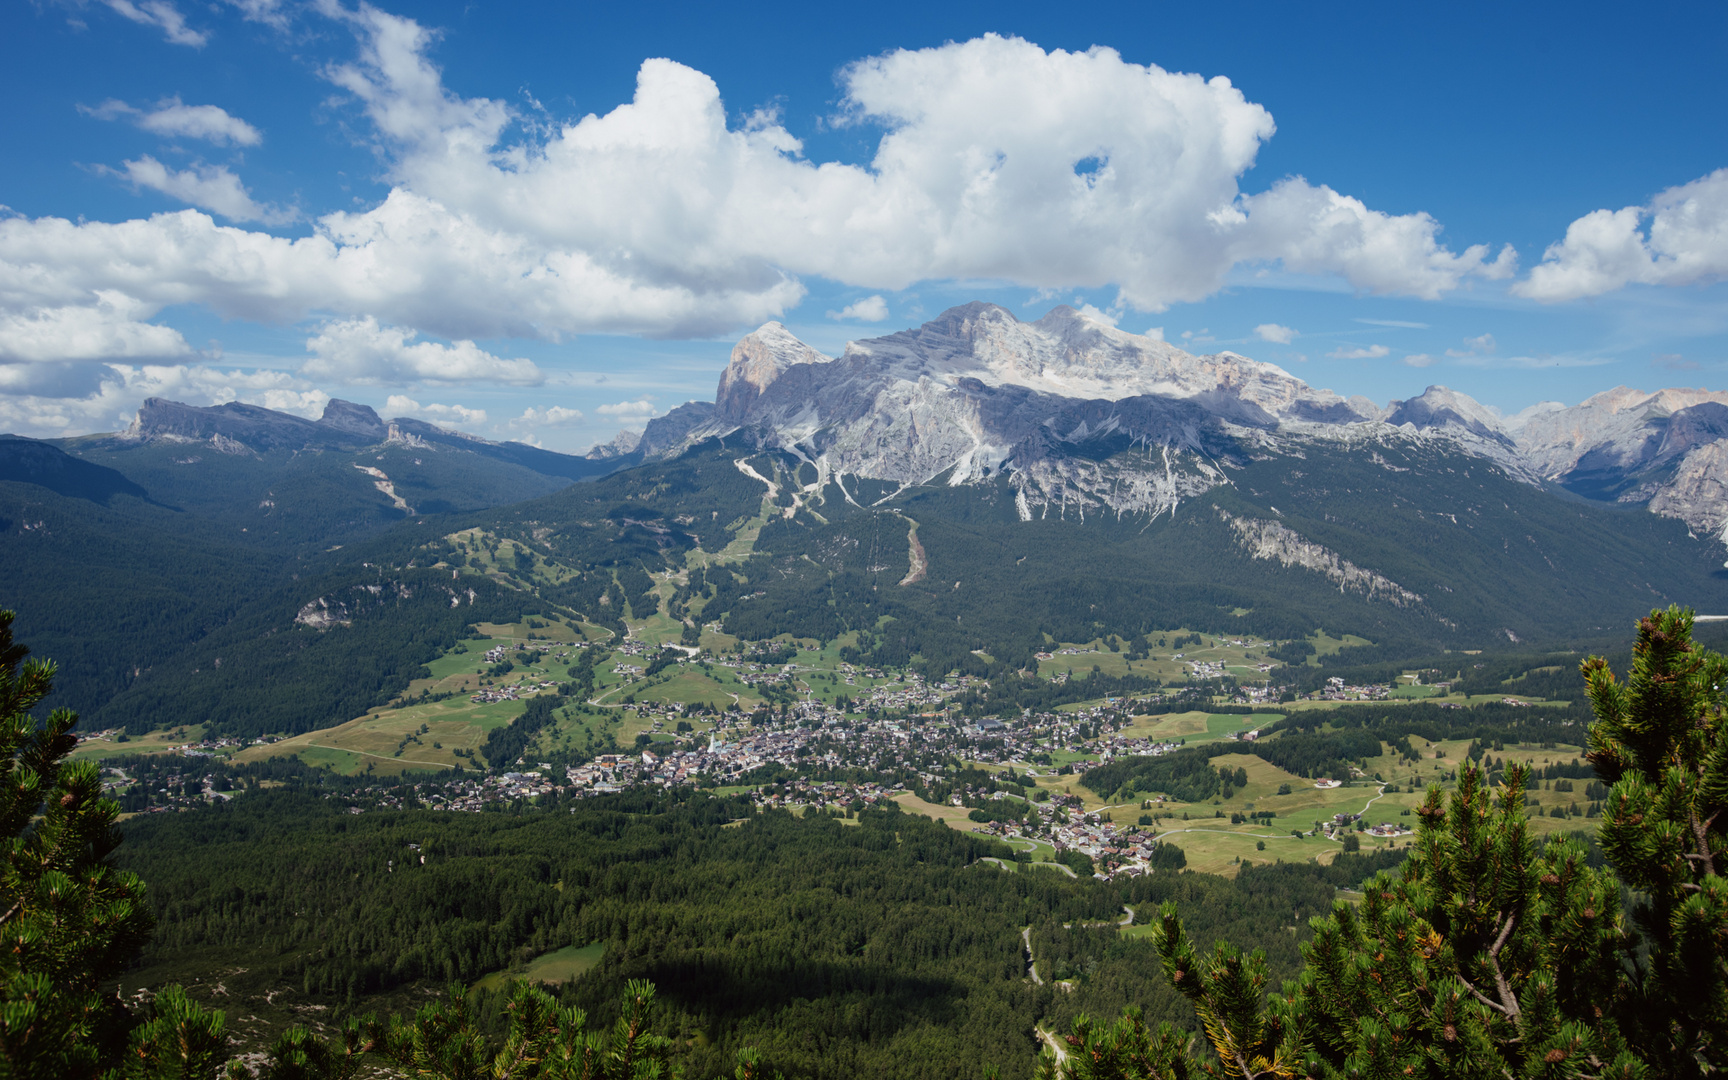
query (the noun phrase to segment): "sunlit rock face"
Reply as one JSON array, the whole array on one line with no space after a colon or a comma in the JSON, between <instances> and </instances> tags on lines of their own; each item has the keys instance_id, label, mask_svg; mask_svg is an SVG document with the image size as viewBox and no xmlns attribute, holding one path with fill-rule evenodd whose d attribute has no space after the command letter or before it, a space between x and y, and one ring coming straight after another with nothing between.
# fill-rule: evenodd
<instances>
[{"instance_id":1,"label":"sunlit rock face","mask_svg":"<svg viewBox=\"0 0 1728 1080\"><path fill-rule=\"evenodd\" d=\"M1539 476L1589 498L1648 506L1652 511L1683 520L1697 533L1721 537L1728 518L1728 451L1721 443L1728 434L1728 393L1686 389L1666 389L1651 393L1620 387L1591 397L1576 407L1549 410L1521 425L1515 433L1519 447Z\"/></svg>"},{"instance_id":2,"label":"sunlit rock face","mask_svg":"<svg viewBox=\"0 0 1728 1080\"><path fill-rule=\"evenodd\" d=\"M1156 337L1132 334L1064 305L1030 323L995 305L973 302L944 312L920 327L849 344L838 358L823 354L772 322L739 340L721 377L712 408L696 402L650 424L641 443L646 456L669 456L704 438L741 432L749 439L808 458L822 471L915 484L941 479L955 485L1006 477L1016 487L1020 516L1161 513L1227 479L1231 466L1255 454L1293 452L1310 440L1341 441L1375 454L1374 446L1396 441L1436 442L1486 460L1531 484L1558 484L1586 497L1639 504L1720 537L1728 517L1728 392L1611 390L1570 408L1547 402L1510 418L1442 385L1386 406L1312 387L1279 367L1230 352L1196 356Z\"/></svg>"}]
</instances>

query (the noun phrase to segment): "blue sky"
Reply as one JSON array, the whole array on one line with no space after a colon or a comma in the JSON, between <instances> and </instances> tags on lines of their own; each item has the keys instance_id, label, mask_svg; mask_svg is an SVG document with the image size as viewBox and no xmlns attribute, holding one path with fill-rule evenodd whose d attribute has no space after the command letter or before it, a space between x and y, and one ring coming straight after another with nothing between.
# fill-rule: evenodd
<instances>
[{"instance_id":1,"label":"blue sky","mask_svg":"<svg viewBox=\"0 0 1728 1080\"><path fill-rule=\"evenodd\" d=\"M822 350L918 323L952 304L987 298L1029 318L1072 302L1201 352L1229 349L1279 364L1311 383L1385 402L1442 382L1509 413L1544 399L1573 403L1614 385L1722 387L1728 332L1728 154L1720 117L1728 100L1728 10L1719 5L1335 5L1322 14L1296 4L882 5L817 15L808 5L419 4L399 8L244 0L41 0L0 10L0 205L0 429L47 437L115 429L151 393L200 404L239 399L315 414L332 395L498 437L575 450L691 398L709 397L735 337L772 318Z\"/></svg>"}]
</instances>

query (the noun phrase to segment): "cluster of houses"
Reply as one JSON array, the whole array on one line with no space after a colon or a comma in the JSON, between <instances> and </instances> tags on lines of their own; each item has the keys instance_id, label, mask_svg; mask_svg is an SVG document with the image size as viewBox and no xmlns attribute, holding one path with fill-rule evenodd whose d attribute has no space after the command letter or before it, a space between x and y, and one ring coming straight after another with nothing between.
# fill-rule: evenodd
<instances>
[{"instance_id":1,"label":"cluster of houses","mask_svg":"<svg viewBox=\"0 0 1728 1080\"><path fill-rule=\"evenodd\" d=\"M553 681L523 681L516 683L481 688L469 697L471 701L482 704L518 700L557 686Z\"/></svg>"},{"instance_id":2,"label":"cluster of houses","mask_svg":"<svg viewBox=\"0 0 1728 1080\"><path fill-rule=\"evenodd\" d=\"M1051 843L1058 852L1073 850L1086 855L1093 860L1095 875L1106 880L1121 876L1134 876L1152 872L1151 860L1158 842L1152 833L1139 831L1137 827L1120 827L1099 813L1081 813L1081 799L1072 795L1055 794L1046 802L1028 802L1027 806L1038 818L1036 824L1029 818L1020 822L991 821L982 830L1005 840L1040 841ZM1011 795L996 791L992 797L998 800L1016 799ZM957 805L961 796L955 795Z\"/></svg>"},{"instance_id":3,"label":"cluster of houses","mask_svg":"<svg viewBox=\"0 0 1728 1080\"><path fill-rule=\"evenodd\" d=\"M1349 685L1340 677L1329 677L1324 688L1308 695L1308 700L1347 701L1372 700L1376 701L1388 699L1392 688L1384 684Z\"/></svg>"}]
</instances>

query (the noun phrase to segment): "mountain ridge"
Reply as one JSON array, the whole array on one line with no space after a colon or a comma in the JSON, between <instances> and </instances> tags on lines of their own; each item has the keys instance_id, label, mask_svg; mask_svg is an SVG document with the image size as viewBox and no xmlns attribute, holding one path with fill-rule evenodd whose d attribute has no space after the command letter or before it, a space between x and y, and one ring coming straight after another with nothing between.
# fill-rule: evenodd
<instances>
[{"instance_id":1,"label":"mountain ridge","mask_svg":"<svg viewBox=\"0 0 1728 1080\"><path fill-rule=\"evenodd\" d=\"M1588 499L1637 506L1683 521L1696 532L1728 543L1728 392L1675 388L1647 392L1619 386L1570 407L1547 401L1509 417L1441 384L1381 409L1368 399L1315 388L1281 368L1227 351L1198 357L1158 338L1131 334L1062 304L1031 323L996 305L975 302L949 309L922 326L848 344L839 357L824 355L772 322L740 339L719 379L714 405L692 402L648 423L638 446L645 459L675 455L705 439L741 433L761 447L781 449L810 461L819 471L920 484L944 475L952 485L981 481L1007 471L1017 478L1025 519L1044 506L1088 505L1114 513L1163 513L1197 492L1228 481L1227 470L1260 453L1296 453L1315 440L1363 445L1439 439L1534 486L1557 486ZM1106 447L1137 444L1160 450L1158 468L1125 469L1111 463Z\"/></svg>"}]
</instances>

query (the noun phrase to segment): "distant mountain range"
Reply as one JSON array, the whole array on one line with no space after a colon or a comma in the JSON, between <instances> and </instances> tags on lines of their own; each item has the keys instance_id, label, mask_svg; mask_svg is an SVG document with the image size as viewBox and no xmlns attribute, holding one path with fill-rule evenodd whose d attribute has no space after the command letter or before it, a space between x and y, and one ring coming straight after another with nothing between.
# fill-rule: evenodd
<instances>
[{"instance_id":1,"label":"distant mountain range","mask_svg":"<svg viewBox=\"0 0 1728 1080\"><path fill-rule=\"evenodd\" d=\"M1613 390L1570 408L1544 405L1507 418L1443 386L1386 407L1312 387L1279 368L1228 352L1202 357L1059 307L1031 324L998 307L974 303L828 358L771 322L738 342L711 403L691 402L582 456L481 439L337 400L316 421L239 403L204 408L150 399L127 431L55 441L0 437L0 606L17 608L28 641L66 666L65 699L95 723L142 730L196 714L237 732L301 731L343 721L389 698L472 623L556 610L614 628L661 610L650 574L675 586L655 632L715 624L739 638L852 636L871 663L987 673L1016 670L1049 643L1190 629L1298 642L1318 630L1370 639L1351 662L1397 663L1479 648L1589 648L1657 605L1728 611L1722 540L1728 509L1728 394Z\"/></svg>"},{"instance_id":2,"label":"distant mountain range","mask_svg":"<svg viewBox=\"0 0 1728 1080\"><path fill-rule=\"evenodd\" d=\"M157 398L146 399L130 428L112 437L112 442L142 444L208 443L216 451L233 454L257 454L311 450L354 450L376 445L461 451L526 468L537 473L574 480L594 476L629 462L620 454L601 455L613 463L597 466L590 459L548 451L519 442L494 442L404 416L385 422L371 407L337 399L328 402L321 418L315 421L253 405L234 402L212 407L196 407Z\"/></svg>"},{"instance_id":3,"label":"distant mountain range","mask_svg":"<svg viewBox=\"0 0 1728 1080\"><path fill-rule=\"evenodd\" d=\"M783 449L827 472L914 484L940 481L958 485L1006 474L1019 495L1022 518L1049 513L1162 513L1229 480L1231 468L1260 455L1297 453L1317 441L1374 454L1376 446L1438 444L1493 463L1517 480L1681 519L1698 535L1720 539L1728 514L1728 393L1674 388L1649 393L1618 387L1570 408L1548 402L1507 418L1441 385L1382 409L1366 398L1315 389L1277 366L1229 352L1195 356L1160 339L1127 333L1064 305L1030 323L993 304L973 303L948 310L919 328L849 344L840 357L828 357L800 341L778 323L768 323L737 343L711 405L694 401L651 423L630 449L646 458L671 456L706 438L741 434L757 446ZM1151 468L1114 459L1111 448L1132 445L1157 451Z\"/></svg>"}]
</instances>

